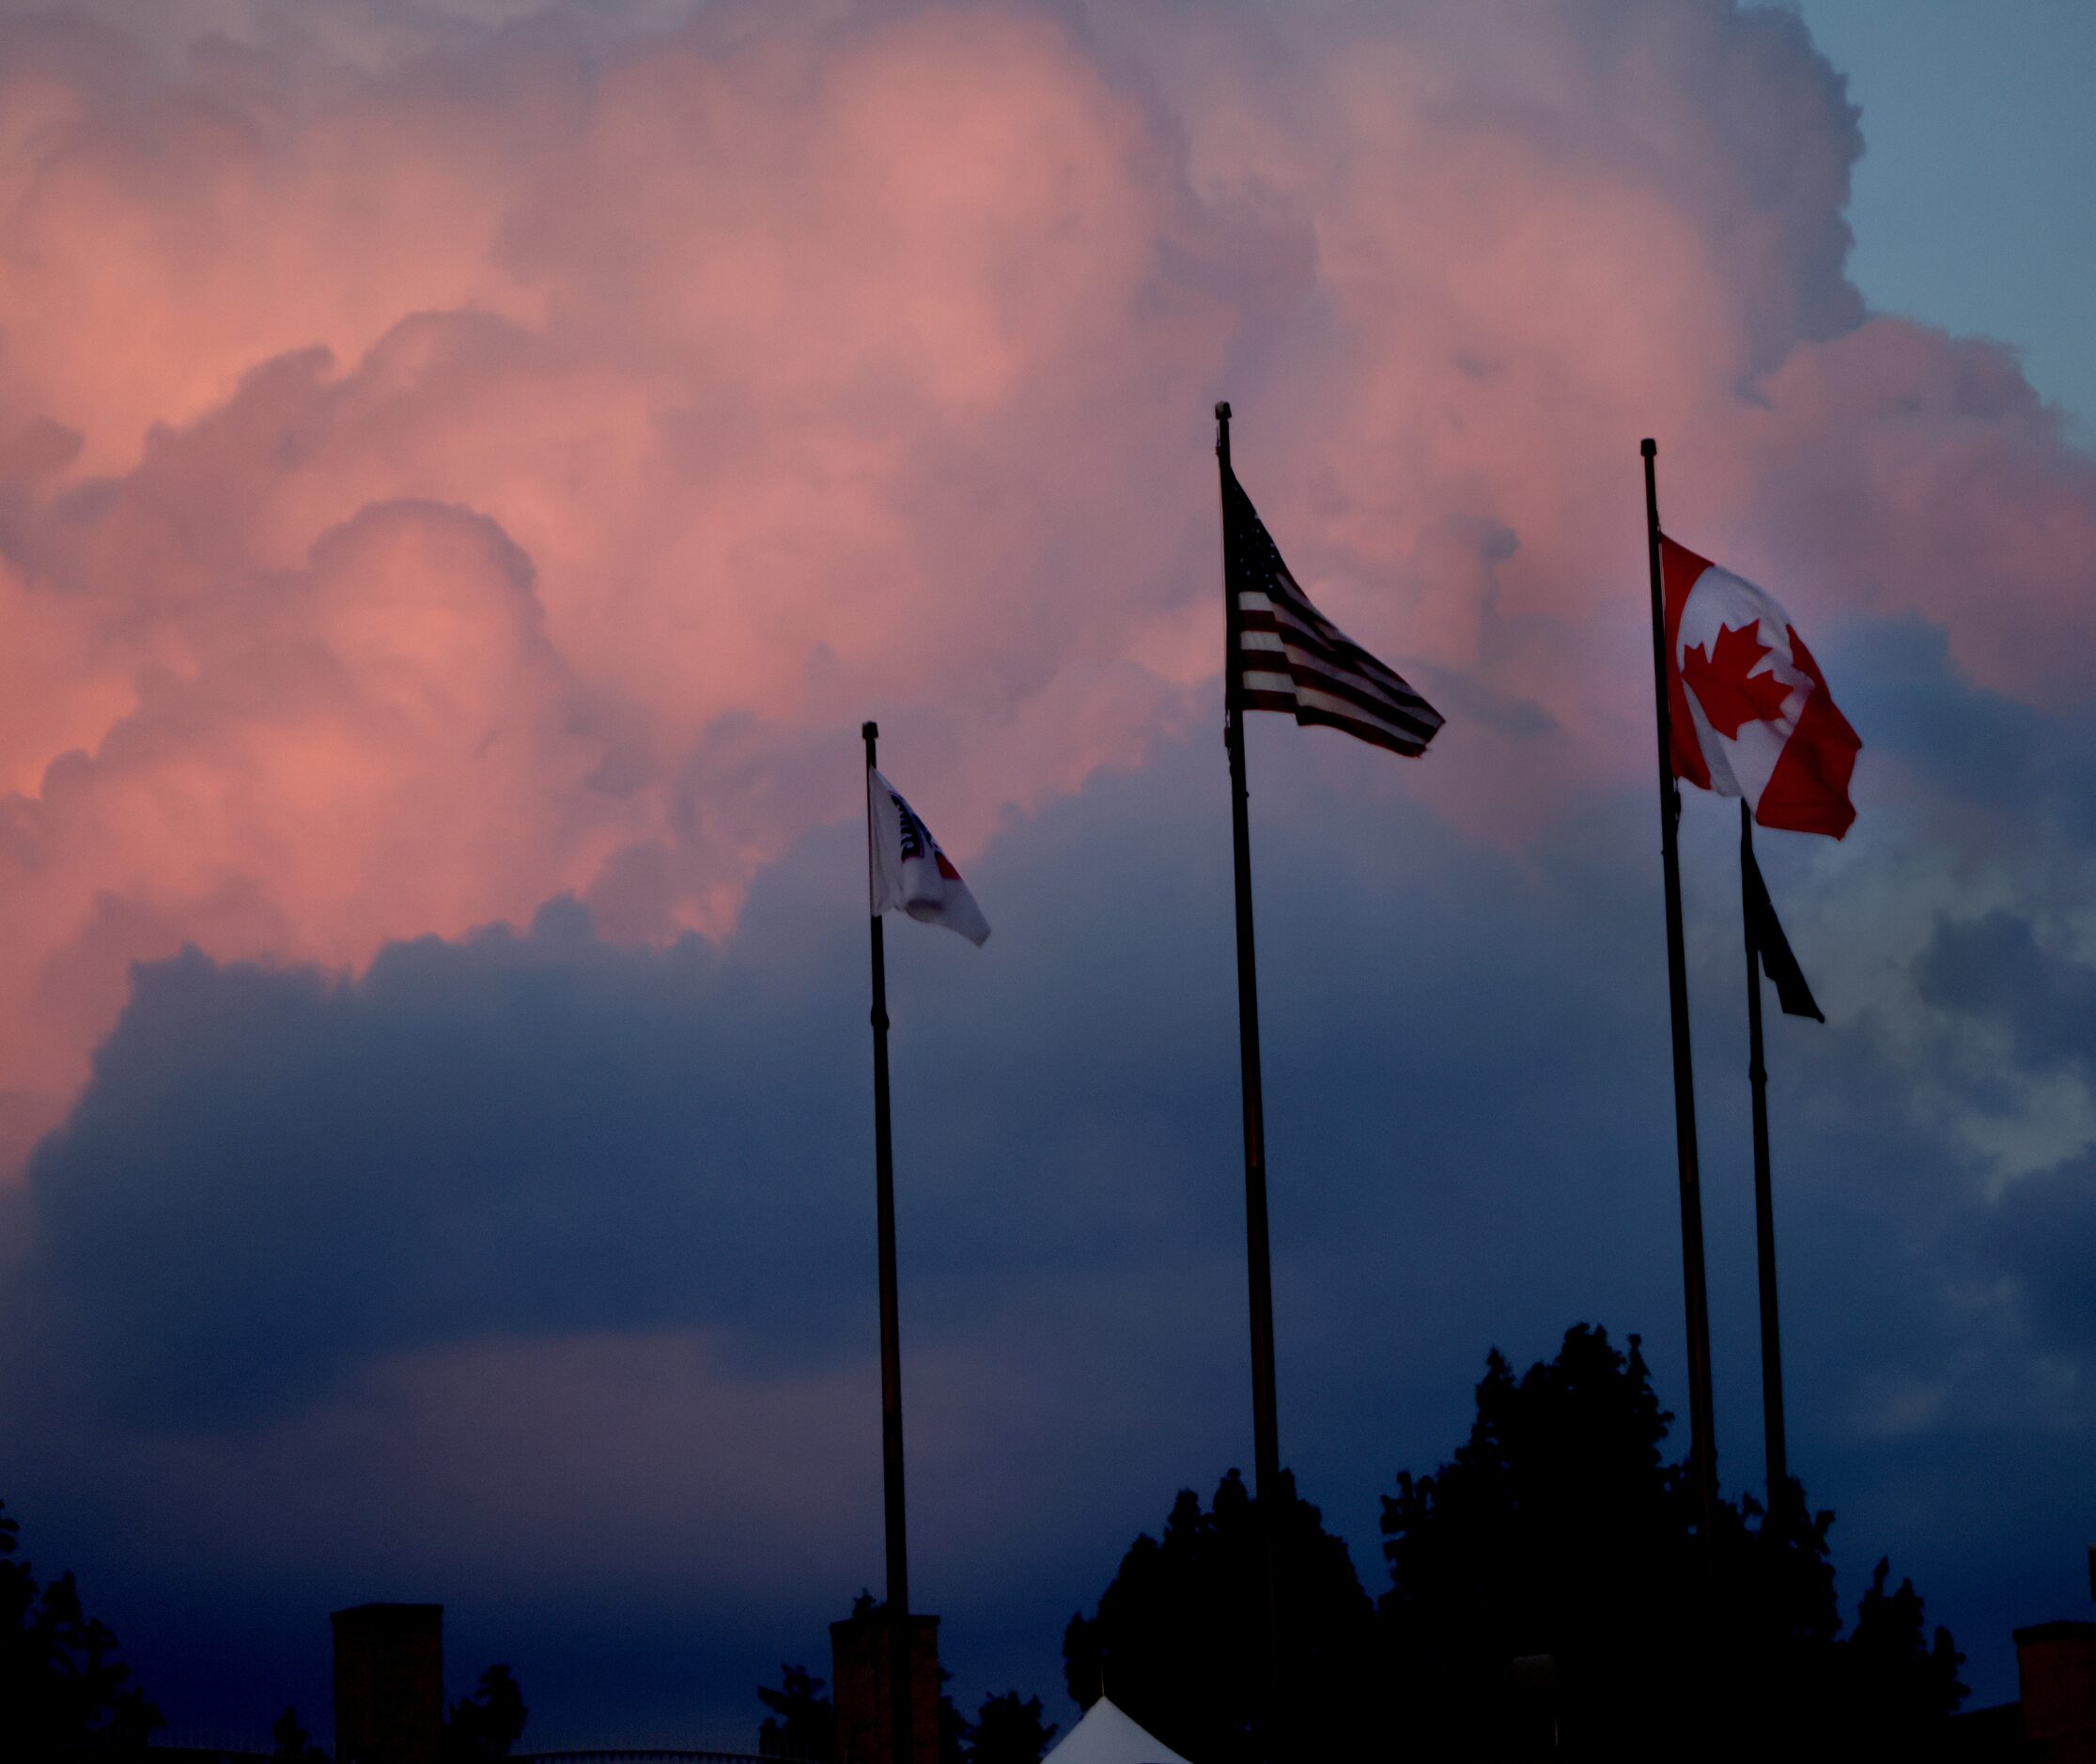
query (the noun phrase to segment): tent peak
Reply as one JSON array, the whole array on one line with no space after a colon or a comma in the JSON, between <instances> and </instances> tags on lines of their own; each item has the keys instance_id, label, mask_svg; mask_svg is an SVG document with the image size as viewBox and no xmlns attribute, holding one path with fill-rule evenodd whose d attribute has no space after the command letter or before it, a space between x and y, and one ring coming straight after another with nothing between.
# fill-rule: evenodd
<instances>
[{"instance_id":1,"label":"tent peak","mask_svg":"<svg viewBox=\"0 0 2096 1764\"><path fill-rule=\"evenodd\" d=\"M1048 1752L1042 1764L1190 1764L1183 1756L1164 1744L1102 1694L1065 1737Z\"/></svg>"}]
</instances>

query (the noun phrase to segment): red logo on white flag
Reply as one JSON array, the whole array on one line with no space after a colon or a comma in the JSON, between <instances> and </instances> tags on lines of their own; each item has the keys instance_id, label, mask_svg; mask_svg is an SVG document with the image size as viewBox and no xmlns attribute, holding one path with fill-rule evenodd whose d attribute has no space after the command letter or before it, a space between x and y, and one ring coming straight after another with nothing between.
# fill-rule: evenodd
<instances>
[{"instance_id":1,"label":"red logo on white flag","mask_svg":"<svg viewBox=\"0 0 2096 1764\"><path fill-rule=\"evenodd\" d=\"M1780 607L1761 589L1661 536L1673 771L1678 778L1700 787L1747 799L1760 825L1841 837L1855 817L1847 790L1861 741L1833 702L1818 664Z\"/></svg>"},{"instance_id":2,"label":"red logo on white flag","mask_svg":"<svg viewBox=\"0 0 2096 1764\"><path fill-rule=\"evenodd\" d=\"M991 930L956 867L950 861L924 821L878 771L870 771L868 789L871 907L875 915L897 909L924 922L944 925L981 947Z\"/></svg>"}]
</instances>

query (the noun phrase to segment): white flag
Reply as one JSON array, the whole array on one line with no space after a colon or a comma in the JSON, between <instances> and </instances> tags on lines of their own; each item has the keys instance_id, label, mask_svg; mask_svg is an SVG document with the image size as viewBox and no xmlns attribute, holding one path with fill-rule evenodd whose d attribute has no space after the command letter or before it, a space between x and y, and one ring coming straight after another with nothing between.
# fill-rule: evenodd
<instances>
[{"instance_id":1,"label":"white flag","mask_svg":"<svg viewBox=\"0 0 2096 1764\"><path fill-rule=\"evenodd\" d=\"M921 921L946 926L981 947L991 931L963 879L924 823L877 769L870 772L871 909L877 915L895 908Z\"/></svg>"}]
</instances>

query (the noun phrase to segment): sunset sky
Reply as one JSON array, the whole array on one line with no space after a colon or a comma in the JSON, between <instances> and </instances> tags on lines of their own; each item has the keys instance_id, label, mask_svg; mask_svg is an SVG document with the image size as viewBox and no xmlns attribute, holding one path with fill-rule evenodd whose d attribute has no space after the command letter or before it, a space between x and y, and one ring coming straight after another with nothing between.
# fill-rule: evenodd
<instances>
[{"instance_id":1,"label":"sunset sky","mask_svg":"<svg viewBox=\"0 0 2096 1764\"><path fill-rule=\"evenodd\" d=\"M1457 1444L1488 1346L1527 1364L1582 1319L1641 1336L1668 1405L1686 1417L1638 438L1654 435L1668 529L1784 602L1864 743L1844 841L1765 833L1760 861L1828 1024L1772 1018L1769 1054L1792 1464L1833 1527L1846 1611L1886 1554L1965 1649L1975 1703L2014 1695L2011 1626L2089 1613L2083 1551L2096 1531L2096 389L2093 9L1668 0L1485 4L1113 0L0 0L0 1491L40 1572L69 1567L176 1726L259 1734L290 1700L326 1730L329 1609L375 1598L444 1601L454 1696L503 1659L534 1708L528 1745L682 1739L745 1748L782 1660L828 1670L825 1625L882 1573L860 721L997 927L986 949L899 921L889 931L915 1602L937 1614L961 1706L1015 1684L1067 1723L1058 1644L1136 1533L1250 1456L1213 423L1232 400L1236 470L1308 592L1449 718L1421 762L1262 717L1249 734L1266 1057L1282 1456L1380 1592L1376 1497ZM1734 808L1692 795L1683 822L1722 1482L1759 1493L1762 1459Z\"/></svg>"}]
</instances>

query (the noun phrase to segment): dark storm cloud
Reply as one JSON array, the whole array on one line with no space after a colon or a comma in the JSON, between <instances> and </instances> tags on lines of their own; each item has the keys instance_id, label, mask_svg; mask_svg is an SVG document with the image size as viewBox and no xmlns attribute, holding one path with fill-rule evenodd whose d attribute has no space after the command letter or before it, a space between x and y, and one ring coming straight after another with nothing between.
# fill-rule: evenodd
<instances>
[{"instance_id":1,"label":"dark storm cloud","mask_svg":"<svg viewBox=\"0 0 2096 1764\"><path fill-rule=\"evenodd\" d=\"M662 952L608 946L571 902L549 905L530 930L392 945L354 982L185 955L138 968L132 1001L78 1106L33 1160L39 1275L80 1337L96 1382L127 1416L151 1424L212 1428L308 1402L372 1356L477 1336L720 1324L774 1358L832 1350L840 1294L856 1282L869 1109L857 921L831 897L815 912L790 877L761 891L743 936L726 956L693 938ZM1212 1246L1229 1242L1230 1212L1190 1199L1230 1153L1231 993L1209 939L1178 916L1160 944L1157 913L1115 906L1159 891L1133 826L1061 826L997 897L1005 930L988 959L902 926L895 967L908 1203L935 1224L913 1240L928 1272L998 1282L1006 1258L1081 1267L1135 1257L1162 1237ZM1419 1006L1379 1006L1373 991L1305 1024L1325 1060L1316 1097L1374 1091ZM1275 1099L1280 1133L1300 1119L1335 1170L1379 1162L1371 1128L1327 1116L1290 1086ZM1360 884L1312 877L1320 917L1357 952L1381 940ZM1212 847L1203 856L1201 920L1228 923ZM853 861L855 840L831 834L814 847L825 873ZM1281 924L1273 941L1283 962L1302 939ZM1285 837L1273 874L1291 881Z\"/></svg>"},{"instance_id":2,"label":"dark storm cloud","mask_svg":"<svg viewBox=\"0 0 2096 1764\"><path fill-rule=\"evenodd\" d=\"M2096 1155L2085 1154L2016 1182L2004 1196L1992 1224L1987 1246L1997 1264L2016 1275L2032 1318L2047 1345L2086 1366L2096 1361L2096 1282L2089 1272L2096 1267Z\"/></svg>"},{"instance_id":3,"label":"dark storm cloud","mask_svg":"<svg viewBox=\"0 0 2096 1764\"><path fill-rule=\"evenodd\" d=\"M606 944L571 902L549 906L531 929L393 946L356 982L186 956L146 967L80 1107L36 1158L36 1274L79 1335L96 1385L133 1420L206 1430L298 1409L375 1357L477 1338L711 1326L754 1364L801 1367L862 1348L870 1109L855 837L832 828L760 884L736 942L646 951ZM1380 776L1333 747L1273 741L1253 756L1278 1255L1304 1279L1284 1355L1417 1357L1424 1316L1460 1391L1487 1338L1547 1338L1575 1314L1667 1331L1672 1204L1662 993L1655 964L1641 800L1598 799L1552 843L1545 874L1466 841L1400 797L1348 799ZM1227 1267L1239 1251L1230 912L1220 781L1191 742L1147 780L1101 781L1081 802L1015 827L976 880L999 931L986 952L900 922L891 935L906 1252L931 1327L976 1338L1054 1285L1179 1264ZM1900 1137L1902 1075L1867 1036L1778 1035L1786 1125L1803 1117L1874 1230L1868 1167ZM1713 924L1701 1029L1712 1182L1721 1185L1743 1093L1730 1079L1734 958ZM1910 1230L1971 1204L1973 1174L1917 1130L1899 1155ZM1866 1132L1852 1118L1857 1096L1884 1099ZM1904 1326L1871 1351L1910 1352Z\"/></svg>"},{"instance_id":4,"label":"dark storm cloud","mask_svg":"<svg viewBox=\"0 0 2096 1764\"><path fill-rule=\"evenodd\" d=\"M2096 1056L2096 970L2042 949L2029 919L1997 910L1977 921L1940 923L1918 966L1922 996L1932 1004L1999 1024L2011 1032L2019 1061L2039 1070L2071 1066L2087 1073Z\"/></svg>"},{"instance_id":5,"label":"dark storm cloud","mask_svg":"<svg viewBox=\"0 0 2096 1764\"><path fill-rule=\"evenodd\" d=\"M99 1384L135 1419L192 1427L250 1419L315 1396L365 1357L486 1332L537 1334L730 1320L781 1350L826 1341L835 1282L854 1236L834 1204L839 1161L859 1098L827 1091L815 1075L836 1072L849 1011L800 1011L798 998L757 989L696 939L661 952L616 950L593 938L580 908L563 903L547 908L527 936L494 930L455 944L430 939L389 947L358 981L211 962L194 952L138 969L132 999L79 1106L32 1166L46 1276L85 1338Z\"/></svg>"},{"instance_id":6,"label":"dark storm cloud","mask_svg":"<svg viewBox=\"0 0 2096 1764\"><path fill-rule=\"evenodd\" d=\"M393 945L356 981L184 956L145 967L80 1106L35 1156L36 1276L75 1329L95 1385L133 1421L206 1430L295 1410L377 1356L477 1337L713 1325L757 1358L802 1364L857 1338L870 1112L852 836L833 829L758 889L742 933L724 953L693 938L661 952L609 946L572 902L550 905L531 929ZM982 884L1000 933L985 954L906 924L894 934L898 1135L912 1265L982 1308L1008 1301L1011 1282L1235 1253L1234 1021L1221 822L1219 781L1195 768L1172 813L1133 780L1017 830ZM1281 1254L1323 1259L1330 1234L1364 1230L1363 1292L1425 1244L1421 1278L1473 1283L1517 1246L1464 1243L1463 1215L1495 1193L1571 1228L1595 1205L1548 1180L1566 1158L1656 1156L1664 1126L1615 1094L1655 1046L1598 974L1622 912L1539 890L1506 859L1450 843L1432 818L1392 801L1353 825L1359 843L1343 859L1317 822L1346 819L1311 766L1281 754L1263 801L1273 1138L1284 1173ZM1519 1107L1483 1112L1428 1106L1489 1086L1494 1071L1514 1075ZM1578 976L1539 992L1537 975L1569 967ZM1416 1215L1404 1233L1379 1220L1394 1205Z\"/></svg>"}]
</instances>

